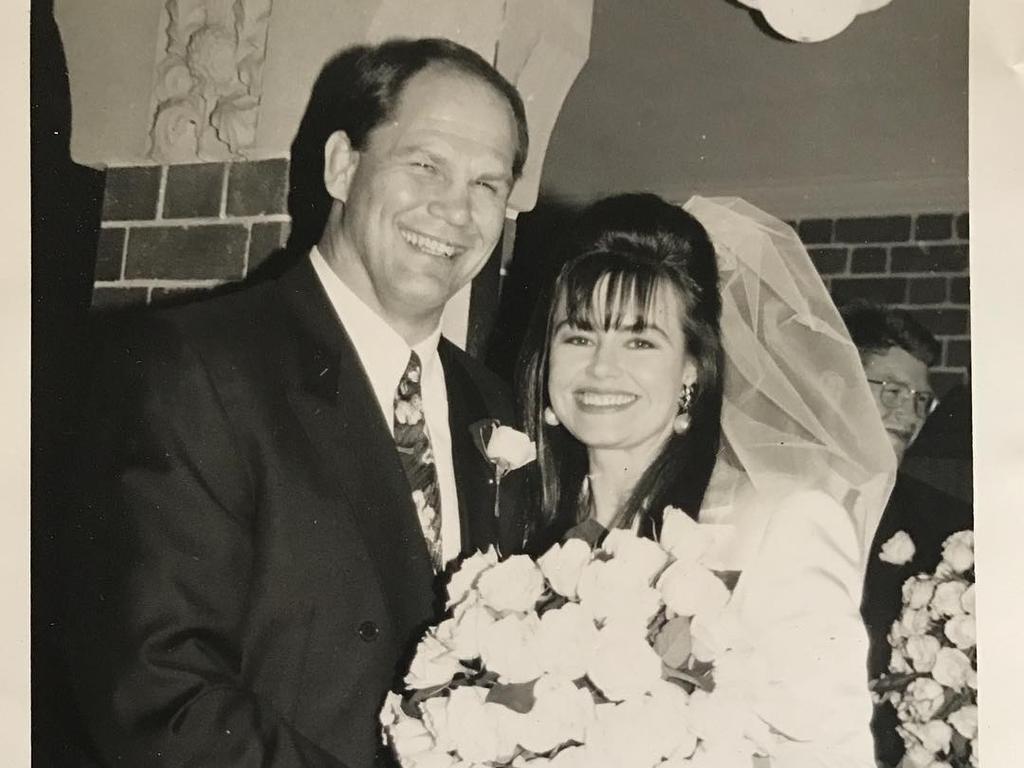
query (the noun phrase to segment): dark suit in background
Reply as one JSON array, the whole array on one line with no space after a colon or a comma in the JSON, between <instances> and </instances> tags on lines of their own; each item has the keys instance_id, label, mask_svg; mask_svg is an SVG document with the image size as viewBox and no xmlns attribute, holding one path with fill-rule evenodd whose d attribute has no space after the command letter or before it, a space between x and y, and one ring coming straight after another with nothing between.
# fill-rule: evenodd
<instances>
[{"instance_id":1,"label":"dark suit in background","mask_svg":"<svg viewBox=\"0 0 1024 768\"><path fill-rule=\"evenodd\" d=\"M240 293L153 315L133 338L118 343L111 371L128 371L128 377L101 383L86 471L98 491L77 511L69 543L73 661L82 704L96 741L113 765L370 766L379 747L377 716L388 687L404 663L422 628L439 617L440 604L429 557L391 434L358 359L306 258L279 279ZM471 358L443 339L439 349L445 375L464 553L498 542L506 554L522 543L520 520L494 514L493 470L472 443L469 425L488 416L511 423L512 411L499 382ZM502 482L502 501L514 508L517 477Z\"/></svg>"}]
</instances>

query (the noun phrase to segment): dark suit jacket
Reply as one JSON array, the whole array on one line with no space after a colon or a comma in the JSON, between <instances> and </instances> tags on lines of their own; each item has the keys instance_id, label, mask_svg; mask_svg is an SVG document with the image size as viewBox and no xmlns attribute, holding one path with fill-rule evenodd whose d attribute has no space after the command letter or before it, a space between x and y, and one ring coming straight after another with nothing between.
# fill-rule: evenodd
<instances>
[{"instance_id":1,"label":"dark suit jacket","mask_svg":"<svg viewBox=\"0 0 1024 768\"><path fill-rule=\"evenodd\" d=\"M973 528L973 510L970 505L906 474L899 473L892 493L874 538L867 567L861 612L868 630L870 645L868 669L872 680L887 671L891 653L887 635L892 623L899 617L902 607L902 585L909 578L923 572L932 573L941 560L942 544L949 535L958 531ZM876 706L872 724L877 758L889 765L896 765L903 756L903 742L895 730L898 721L893 707L886 703ZM883 562L879 558L881 547L899 530L906 531L915 543L915 554L911 561L899 566Z\"/></svg>"},{"instance_id":2,"label":"dark suit jacket","mask_svg":"<svg viewBox=\"0 0 1024 768\"><path fill-rule=\"evenodd\" d=\"M181 309L156 314L117 351L130 376L104 385L108 405L98 408L88 466L97 493L74 515L68 543L72 617L70 652L82 707L104 761L115 766L371 766L379 747L378 713L387 690L425 625L438 619L440 604L427 552L394 443L353 349L306 259L276 281ZM489 416L510 424L513 415L498 381L468 356L443 339L439 350L445 373L464 553L498 541L505 555L522 543L521 521L511 514L495 519L493 472L471 440L469 424ZM515 475L502 482L502 502L514 502Z\"/></svg>"}]
</instances>

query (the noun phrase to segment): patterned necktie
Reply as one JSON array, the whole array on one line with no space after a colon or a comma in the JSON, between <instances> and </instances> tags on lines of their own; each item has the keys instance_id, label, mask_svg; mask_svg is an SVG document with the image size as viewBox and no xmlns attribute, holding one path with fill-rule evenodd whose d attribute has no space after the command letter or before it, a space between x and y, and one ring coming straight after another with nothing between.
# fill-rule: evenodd
<instances>
[{"instance_id":1,"label":"patterned necktie","mask_svg":"<svg viewBox=\"0 0 1024 768\"><path fill-rule=\"evenodd\" d=\"M417 354L412 352L408 365L399 383L394 402L394 435L397 449L410 485L413 500L435 572L440 571L443 566L441 546L441 514L438 478L424 416L421 389L421 363Z\"/></svg>"}]
</instances>

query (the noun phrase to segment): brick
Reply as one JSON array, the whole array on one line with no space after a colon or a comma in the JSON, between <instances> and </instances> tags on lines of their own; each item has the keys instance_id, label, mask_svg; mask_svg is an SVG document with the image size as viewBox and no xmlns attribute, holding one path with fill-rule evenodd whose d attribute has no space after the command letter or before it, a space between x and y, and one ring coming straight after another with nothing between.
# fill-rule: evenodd
<instances>
[{"instance_id":1,"label":"brick","mask_svg":"<svg viewBox=\"0 0 1024 768\"><path fill-rule=\"evenodd\" d=\"M247 234L244 225L208 225L187 227L147 227L134 229L129 240L125 275L129 278L183 279L225 279L240 278L243 272Z\"/></svg>"},{"instance_id":2,"label":"brick","mask_svg":"<svg viewBox=\"0 0 1024 768\"><path fill-rule=\"evenodd\" d=\"M908 304L937 304L945 302L947 298L947 279L943 277L915 278L909 280L909 293Z\"/></svg>"},{"instance_id":3,"label":"brick","mask_svg":"<svg viewBox=\"0 0 1024 768\"><path fill-rule=\"evenodd\" d=\"M892 248L891 269L892 273L907 272L962 272L967 270L969 261L969 246L965 244L955 245L923 246L909 247L899 246Z\"/></svg>"},{"instance_id":4,"label":"brick","mask_svg":"<svg viewBox=\"0 0 1024 768\"><path fill-rule=\"evenodd\" d=\"M923 214L916 218L914 230L914 240L921 241L946 240L951 239L953 228L953 216L949 214Z\"/></svg>"},{"instance_id":5,"label":"brick","mask_svg":"<svg viewBox=\"0 0 1024 768\"><path fill-rule=\"evenodd\" d=\"M248 262L248 269L250 273L265 261L267 257L284 245L286 235L284 222L257 222L252 225L250 239Z\"/></svg>"},{"instance_id":6,"label":"brick","mask_svg":"<svg viewBox=\"0 0 1024 768\"><path fill-rule=\"evenodd\" d=\"M831 288L832 295L837 305L841 306L856 298L864 298L885 304L899 304L904 302L907 288L907 280L903 278L886 278L833 278Z\"/></svg>"},{"instance_id":7,"label":"brick","mask_svg":"<svg viewBox=\"0 0 1024 768\"><path fill-rule=\"evenodd\" d=\"M919 322L931 331L935 336L943 336L950 335L959 336L968 335L970 331L969 324L969 312L964 309L947 309L909 309L910 314Z\"/></svg>"},{"instance_id":8,"label":"brick","mask_svg":"<svg viewBox=\"0 0 1024 768\"><path fill-rule=\"evenodd\" d=\"M141 306L146 305L148 289L143 287L112 287L102 286L93 288L91 308L99 311Z\"/></svg>"},{"instance_id":9,"label":"brick","mask_svg":"<svg viewBox=\"0 0 1024 768\"><path fill-rule=\"evenodd\" d=\"M215 163L201 163L169 166L164 198L163 218L217 217L220 212L221 194L224 176L224 165Z\"/></svg>"},{"instance_id":10,"label":"brick","mask_svg":"<svg viewBox=\"0 0 1024 768\"><path fill-rule=\"evenodd\" d=\"M940 399L956 387L965 383L966 377L966 371L942 370L932 370L929 374L929 381L936 394Z\"/></svg>"},{"instance_id":11,"label":"brick","mask_svg":"<svg viewBox=\"0 0 1024 768\"><path fill-rule=\"evenodd\" d=\"M229 170L227 206L228 215L236 216L284 213L286 206L288 161L281 159L261 161L232 163Z\"/></svg>"},{"instance_id":12,"label":"brick","mask_svg":"<svg viewBox=\"0 0 1024 768\"><path fill-rule=\"evenodd\" d=\"M894 216L892 217L873 217L837 219L835 223L835 241L846 243L896 242L908 241L910 235L911 221L910 216Z\"/></svg>"},{"instance_id":13,"label":"brick","mask_svg":"<svg viewBox=\"0 0 1024 768\"><path fill-rule=\"evenodd\" d=\"M823 275L841 273L845 272L847 268L847 259L848 253L846 248L810 248L808 252L818 272Z\"/></svg>"},{"instance_id":14,"label":"brick","mask_svg":"<svg viewBox=\"0 0 1024 768\"><path fill-rule=\"evenodd\" d=\"M971 364L971 343L969 339L947 339L945 343L945 347L943 359L943 366L949 368L969 368Z\"/></svg>"},{"instance_id":15,"label":"brick","mask_svg":"<svg viewBox=\"0 0 1024 768\"><path fill-rule=\"evenodd\" d=\"M888 258L886 249L878 247L854 248L851 257L851 272L856 273L882 273L887 272Z\"/></svg>"},{"instance_id":16,"label":"brick","mask_svg":"<svg viewBox=\"0 0 1024 768\"><path fill-rule=\"evenodd\" d=\"M963 213L956 217L956 233L958 238L965 239L969 239L969 214Z\"/></svg>"},{"instance_id":17,"label":"brick","mask_svg":"<svg viewBox=\"0 0 1024 768\"><path fill-rule=\"evenodd\" d=\"M101 228L99 234L96 263L94 273L94 280L105 281L117 280L121 277L124 241L126 236L126 228Z\"/></svg>"},{"instance_id":18,"label":"brick","mask_svg":"<svg viewBox=\"0 0 1024 768\"><path fill-rule=\"evenodd\" d=\"M970 289L968 277L955 277L950 279L949 297L952 303L961 304L970 304Z\"/></svg>"},{"instance_id":19,"label":"brick","mask_svg":"<svg viewBox=\"0 0 1024 768\"><path fill-rule=\"evenodd\" d=\"M106 175L102 218L106 221L127 220L154 220L156 215L160 181L161 168L156 166L109 168Z\"/></svg>"},{"instance_id":20,"label":"brick","mask_svg":"<svg viewBox=\"0 0 1024 768\"><path fill-rule=\"evenodd\" d=\"M833 219L809 219L800 221L798 229L798 234L802 242L806 244L811 244L828 243L832 242L833 228Z\"/></svg>"}]
</instances>

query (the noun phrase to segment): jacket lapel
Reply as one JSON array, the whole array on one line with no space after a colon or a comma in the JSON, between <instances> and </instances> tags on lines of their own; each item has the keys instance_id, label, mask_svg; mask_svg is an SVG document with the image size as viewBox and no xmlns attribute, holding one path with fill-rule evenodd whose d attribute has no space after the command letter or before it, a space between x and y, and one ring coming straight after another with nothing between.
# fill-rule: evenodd
<instances>
[{"instance_id":1,"label":"jacket lapel","mask_svg":"<svg viewBox=\"0 0 1024 768\"><path fill-rule=\"evenodd\" d=\"M402 637L407 636L433 617L436 606L433 588L434 575L407 484L390 432L381 415L371 387L352 344L335 314L308 260L304 260L280 279L279 286L302 330L299 351L303 366L302 379L290 395L296 411L322 462L324 472L332 479L346 503L343 507L357 524Z\"/></svg>"}]
</instances>

